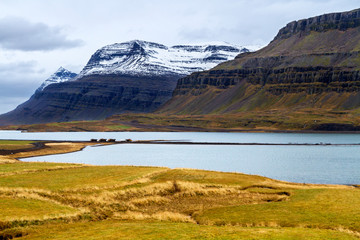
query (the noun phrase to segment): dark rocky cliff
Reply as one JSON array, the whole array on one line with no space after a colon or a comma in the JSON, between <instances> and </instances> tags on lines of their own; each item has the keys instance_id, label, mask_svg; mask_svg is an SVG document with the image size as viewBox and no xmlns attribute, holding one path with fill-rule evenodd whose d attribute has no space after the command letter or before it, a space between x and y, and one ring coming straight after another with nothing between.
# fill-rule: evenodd
<instances>
[{"instance_id":1,"label":"dark rocky cliff","mask_svg":"<svg viewBox=\"0 0 360 240\"><path fill-rule=\"evenodd\" d=\"M171 98L172 92L175 87L178 76L165 76L153 78L144 76L140 77L134 76L102 75L93 75L84 77L76 81L62 83L49 85L44 91L37 92L26 102L19 106L14 110L1 117L7 121L4 123L22 123L26 122L26 124L39 123L68 121L79 120L86 120L103 119L111 115L126 112L147 112L155 110L162 104Z\"/></svg>"},{"instance_id":2,"label":"dark rocky cliff","mask_svg":"<svg viewBox=\"0 0 360 240\"><path fill-rule=\"evenodd\" d=\"M237 56L235 60L221 64L211 70L192 74L179 80L172 99L158 112L203 114L212 113L235 113L241 111L277 108L308 108L315 107L322 108L353 109L360 108L360 9L348 12L329 14L290 23L285 27L281 29L273 41L266 47L256 52L250 53L244 53Z\"/></svg>"},{"instance_id":3,"label":"dark rocky cliff","mask_svg":"<svg viewBox=\"0 0 360 240\"><path fill-rule=\"evenodd\" d=\"M295 34L300 32L304 33L308 33L312 31L322 32L330 30L335 30L335 29L339 30L344 31L350 28L355 28L360 26L360 8L352 11L339 13L332 13L301 20L288 23L284 28L280 29L278 34L274 40L283 39L288 38Z\"/></svg>"}]
</instances>

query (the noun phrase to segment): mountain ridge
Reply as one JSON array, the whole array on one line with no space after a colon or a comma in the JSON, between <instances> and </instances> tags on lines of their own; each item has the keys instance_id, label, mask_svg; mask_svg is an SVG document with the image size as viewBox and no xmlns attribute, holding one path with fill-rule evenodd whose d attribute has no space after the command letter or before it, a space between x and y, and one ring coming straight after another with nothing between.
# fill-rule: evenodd
<instances>
[{"instance_id":1,"label":"mountain ridge","mask_svg":"<svg viewBox=\"0 0 360 240\"><path fill-rule=\"evenodd\" d=\"M295 21L289 23L284 27L280 29L278 33L273 40L283 39L281 38L287 38L296 33L301 32L306 33L312 31L323 32L332 29L336 29L344 31L350 28L355 28L360 26L360 9L357 9L345 12L329 13L306 19Z\"/></svg>"},{"instance_id":2,"label":"mountain ridge","mask_svg":"<svg viewBox=\"0 0 360 240\"><path fill-rule=\"evenodd\" d=\"M242 52L246 52L251 51L244 47L236 47L229 44L225 45L177 45L170 47L161 44L139 40L133 40L128 42L112 44L101 48L94 53L87 64L81 72L78 77L94 74L115 74L138 75L187 75L193 72L212 68L221 62L235 57Z\"/></svg>"},{"instance_id":3,"label":"mountain ridge","mask_svg":"<svg viewBox=\"0 0 360 240\"><path fill-rule=\"evenodd\" d=\"M194 73L184 78L179 79L172 99L160 109L158 113L173 114L211 114L238 113L246 111L262 111L274 109L282 109L286 110L312 108L356 110L360 107L360 25L350 23L360 21L360 9L342 13L327 14L290 23L280 30L272 42L267 46L255 52L240 54L233 60L222 63L207 71ZM311 26L319 26L308 24L314 21L321 25L326 24L326 19L330 19L329 27L334 19L340 19L336 27L322 29ZM293 29L293 31L284 31L284 29ZM345 24L341 24L344 18ZM347 26L341 28L337 26Z\"/></svg>"},{"instance_id":4,"label":"mountain ridge","mask_svg":"<svg viewBox=\"0 0 360 240\"><path fill-rule=\"evenodd\" d=\"M171 98L178 79L186 75L188 71L211 68L220 62L234 58L240 51L249 51L226 45L214 45L198 46L180 45L171 48L171 53L165 60L160 58L169 48L161 44L137 40L133 41L105 46L94 53L82 71L75 77L65 81L55 80L46 80L40 91L36 91L30 99L12 111L0 116L0 124L27 124L66 121L103 119L114 114L132 112L141 113L154 111ZM173 62L169 66L165 63ZM176 56L172 61L172 56Z\"/></svg>"}]
</instances>

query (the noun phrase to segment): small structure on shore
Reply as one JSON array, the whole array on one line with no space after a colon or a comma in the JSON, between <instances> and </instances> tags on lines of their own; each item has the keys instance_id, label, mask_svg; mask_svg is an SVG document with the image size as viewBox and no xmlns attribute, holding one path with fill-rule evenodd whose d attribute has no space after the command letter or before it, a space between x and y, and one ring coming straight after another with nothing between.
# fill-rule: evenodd
<instances>
[{"instance_id":1,"label":"small structure on shore","mask_svg":"<svg viewBox=\"0 0 360 240\"><path fill-rule=\"evenodd\" d=\"M100 138L102 139L97 140L99 139L90 139L90 142L116 142L116 139L108 139Z\"/></svg>"},{"instance_id":2,"label":"small structure on shore","mask_svg":"<svg viewBox=\"0 0 360 240\"><path fill-rule=\"evenodd\" d=\"M132 139L127 139L124 141L128 142L132 142Z\"/></svg>"}]
</instances>

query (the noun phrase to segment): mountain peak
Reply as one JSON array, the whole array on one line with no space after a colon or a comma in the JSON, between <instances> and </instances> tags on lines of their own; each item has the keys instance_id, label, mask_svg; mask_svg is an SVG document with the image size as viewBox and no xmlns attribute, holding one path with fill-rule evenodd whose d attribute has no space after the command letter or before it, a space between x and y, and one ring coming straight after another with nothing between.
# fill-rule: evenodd
<instances>
[{"instance_id":1,"label":"mountain peak","mask_svg":"<svg viewBox=\"0 0 360 240\"><path fill-rule=\"evenodd\" d=\"M234 59L238 54L249 51L247 48L237 46L226 43L196 44L177 45L170 47L157 43L140 40L134 40L126 42L112 44L104 47L96 51L92 56L87 64L81 72L77 79L83 76L90 75L122 74L136 76L142 75L151 76L178 75L187 75L197 71L207 70L222 62Z\"/></svg>"},{"instance_id":2,"label":"mountain peak","mask_svg":"<svg viewBox=\"0 0 360 240\"><path fill-rule=\"evenodd\" d=\"M60 66L56 72L61 72L68 71L68 70L64 68L61 66Z\"/></svg>"},{"instance_id":3,"label":"mountain peak","mask_svg":"<svg viewBox=\"0 0 360 240\"><path fill-rule=\"evenodd\" d=\"M56 83L65 82L70 80L76 77L78 75L66 69L61 66L58 70L42 83L40 87L36 90L36 92L40 92L41 91L46 87L51 84Z\"/></svg>"}]
</instances>

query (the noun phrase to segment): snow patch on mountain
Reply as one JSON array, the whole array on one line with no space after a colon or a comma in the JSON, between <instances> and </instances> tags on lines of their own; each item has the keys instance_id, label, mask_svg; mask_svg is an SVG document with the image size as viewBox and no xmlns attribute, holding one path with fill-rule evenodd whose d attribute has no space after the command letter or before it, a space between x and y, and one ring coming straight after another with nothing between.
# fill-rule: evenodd
<instances>
[{"instance_id":1,"label":"snow patch on mountain","mask_svg":"<svg viewBox=\"0 0 360 240\"><path fill-rule=\"evenodd\" d=\"M68 70L62 67L61 66L58 70L42 83L38 89L35 91L37 92L41 91L49 85L51 84L65 82L70 80L76 77L78 75L75 73L71 72Z\"/></svg>"},{"instance_id":2,"label":"snow patch on mountain","mask_svg":"<svg viewBox=\"0 0 360 240\"><path fill-rule=\"evenodd\" d=\"M184 45L178 45L170 47L160 44L151 42L136 40L126 42L113 44L104 47L96 51L92 56L87 64L76 79L88 75L120 74L133 75L187 75L197 71L201 71L210 69L222 62L234 59L238 54L256 50L232 45L227 43L216 43Z\"/></svg>"}]
</instances>

